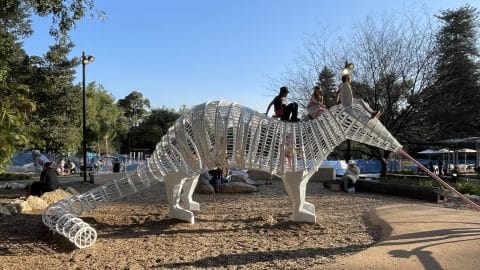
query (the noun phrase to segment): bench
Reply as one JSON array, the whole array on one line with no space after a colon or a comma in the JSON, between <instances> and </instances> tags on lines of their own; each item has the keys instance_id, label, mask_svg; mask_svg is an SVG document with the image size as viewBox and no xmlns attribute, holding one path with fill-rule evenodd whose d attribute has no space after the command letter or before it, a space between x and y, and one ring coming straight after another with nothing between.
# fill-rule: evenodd
<instances>
[{"instance_id":1,"label":"bench","mask_svg":"<svg viewBox=\"0 0 480 270\"><path fill-rule=\"evenodd\" d=\"M94 170L93 166L91 166L87 165L86 169L87 175L91 175L92 174ZM82 165L81 167L80 176L83 176L84 166Z\"/></svg>"}]
</instances>

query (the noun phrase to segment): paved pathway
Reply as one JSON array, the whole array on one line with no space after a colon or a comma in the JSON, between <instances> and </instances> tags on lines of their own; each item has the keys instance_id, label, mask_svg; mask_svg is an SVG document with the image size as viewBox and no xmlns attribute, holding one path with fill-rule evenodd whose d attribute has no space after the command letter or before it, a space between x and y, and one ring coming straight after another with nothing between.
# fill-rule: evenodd
<instances>
[{"instance_id":1,"label":"paved pathway","mask_svg":"<svg viewBox=\"0 0 480 270\"><path fill-rule=\"evenodd\" d=\"M370 248L341 260L336 265L329 268L315 268L318 269L426 269L430 270L437 269L456 269L467 270L480 269L480 213L466 210L459 210L440 207L416 205L402 204L377 208L372 214L373 223L382 226L382 239Z\"/></svg>"}]
</instances>

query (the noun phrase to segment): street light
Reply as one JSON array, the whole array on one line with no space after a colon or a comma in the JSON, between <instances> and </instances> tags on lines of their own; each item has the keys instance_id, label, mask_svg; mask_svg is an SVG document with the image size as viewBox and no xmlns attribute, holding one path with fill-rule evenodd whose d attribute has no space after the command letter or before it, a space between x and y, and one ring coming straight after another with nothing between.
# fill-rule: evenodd
<instances>
[{"instance_id":1,"label":"street light","mask_svg":"<svg viewBox=\"0 0 480 270\"><path fill-rule=\"evenodd\" d=\"M89 63L94 61L94 57L90 55L88 56L87 57L84 51L82 53L82 79L83 77L82 83L83 87L82 88L82 96L83 106L82 110L83 114L83 143L82 141L83 147L83 170L84 182L88 181L87 180L87 152L86 131L86 95L85 74L85 66Z\"/></svg>"}]
</instances>

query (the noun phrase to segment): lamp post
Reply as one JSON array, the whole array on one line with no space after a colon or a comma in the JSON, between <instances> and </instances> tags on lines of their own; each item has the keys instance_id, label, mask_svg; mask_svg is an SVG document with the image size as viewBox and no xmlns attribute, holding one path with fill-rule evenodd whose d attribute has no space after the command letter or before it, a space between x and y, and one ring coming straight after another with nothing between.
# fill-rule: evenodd
<instances>
[{"instance_id":1,"label":"lamp post","mask_svg":"<svg viewBox=\"0 0 480 270\"><path fill-rule=\"evenodd\" d=\"M83 170L84 182L88 181L87 180L87 151L86 130L86 91L85 68L87 64L94 61L94 57L90 55L88 56L87 57L84 51L82 53L82 101L83 105L82 109L83 115L83 134L82 132L83 138L82 142L83 148Z\"/></svg>"}]
</instances>

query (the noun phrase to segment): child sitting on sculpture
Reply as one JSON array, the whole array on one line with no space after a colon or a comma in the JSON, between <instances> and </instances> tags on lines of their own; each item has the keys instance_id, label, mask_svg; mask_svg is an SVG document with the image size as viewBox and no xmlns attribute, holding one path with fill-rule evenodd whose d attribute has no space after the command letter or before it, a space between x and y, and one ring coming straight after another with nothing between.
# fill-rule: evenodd
<instances>
[{"instance_id":1,"label":"child sitting on sculpture","mask_svg":"<svg viewBox=\"0 0 480 270\"><path fill-rule=\"evenodd\" d=\"M295 101L287 105L287 96L289 92L288 88L286 86L282 86L279 93L270 103L267 108L266 114L267 116L272 104L274 107L274 113L275 111L274 117L280 118L280 120L287 121L296 122L301 120L297 117L298 113L298 105Z\"/></svg>"},{"instance_id":2,"label":"child sitting on sculpture","mask_svg":"<svg viewBox=\"0 0 480 270\"><path fill-rule=\"evenodd\" d=\"M307 115L308 119L314 119L327 110L323 100L323 92L321 86L317 85L316 84L313 88L313 93L311 98L307 106L307 110L308 114Z\"/></svg>"}]
</instances>

